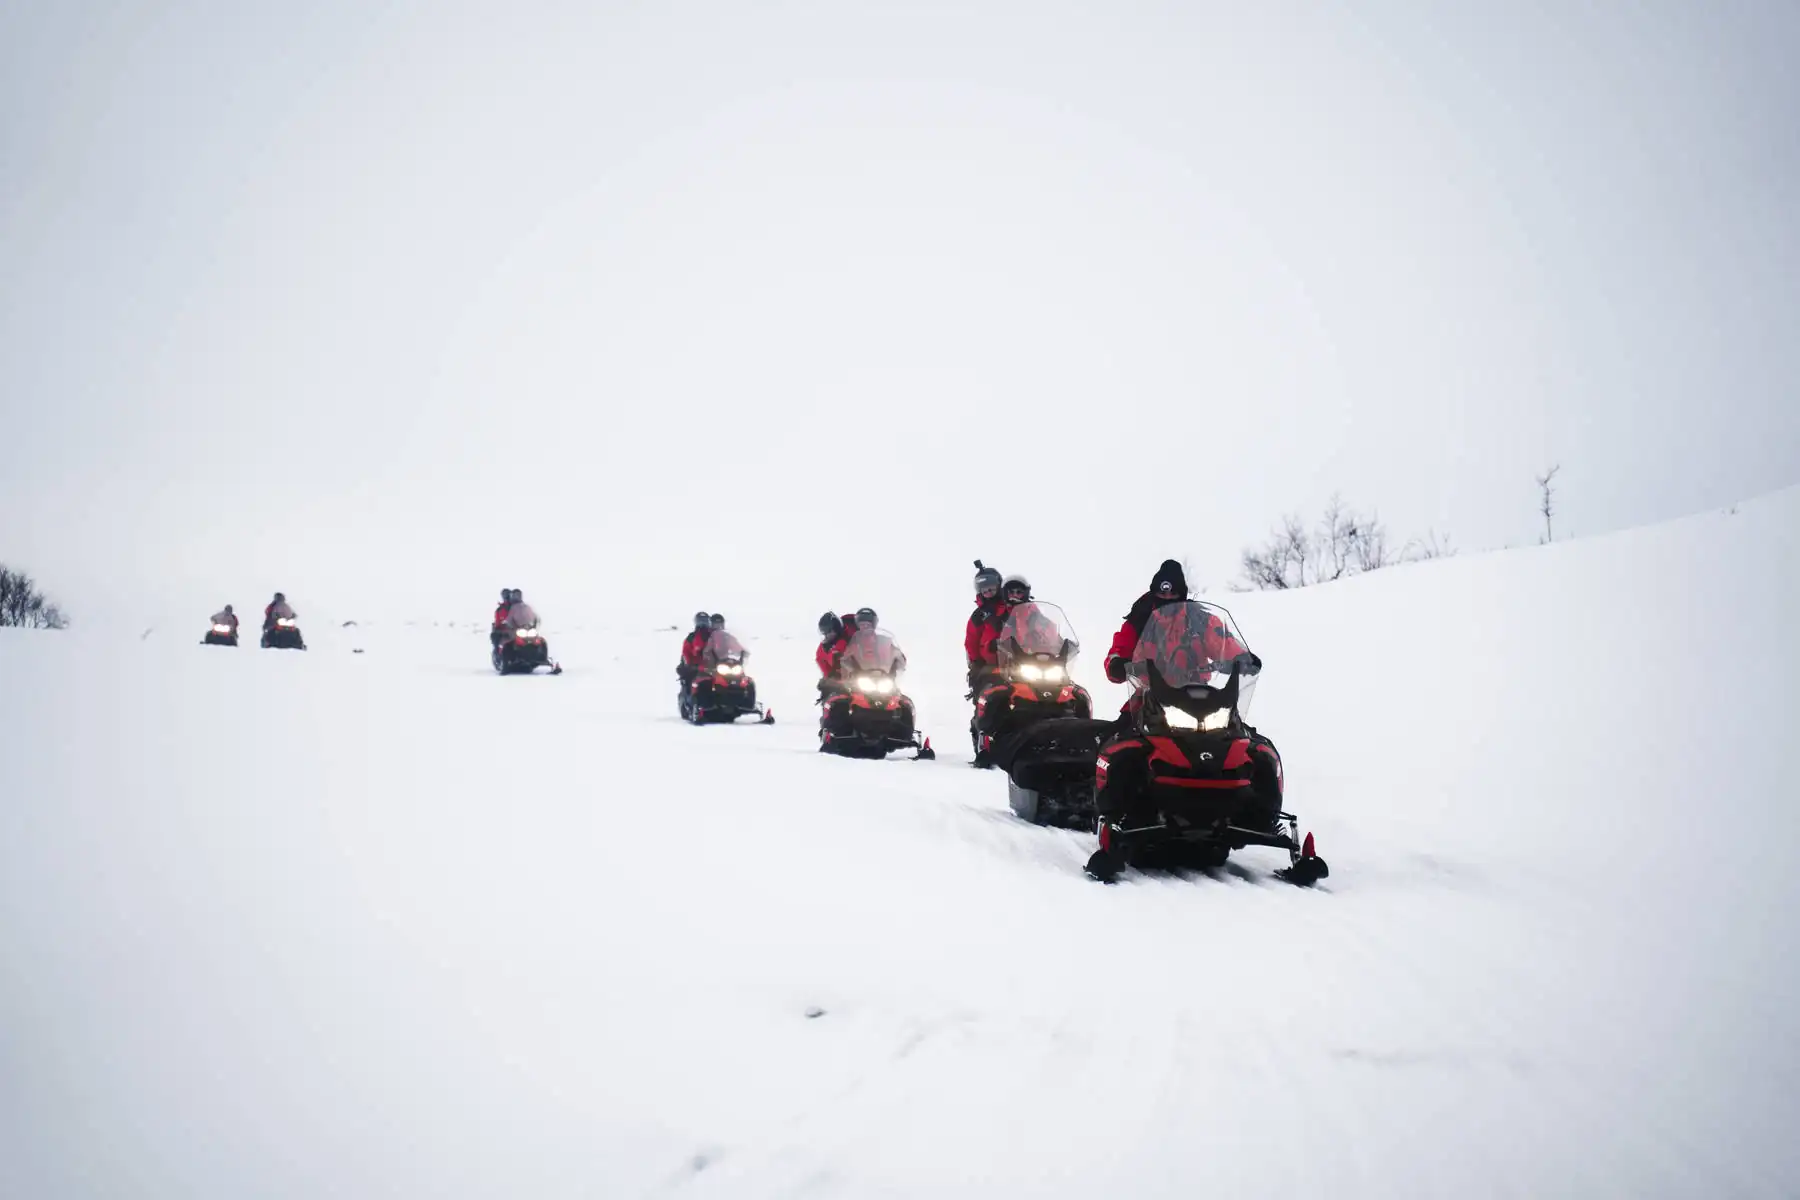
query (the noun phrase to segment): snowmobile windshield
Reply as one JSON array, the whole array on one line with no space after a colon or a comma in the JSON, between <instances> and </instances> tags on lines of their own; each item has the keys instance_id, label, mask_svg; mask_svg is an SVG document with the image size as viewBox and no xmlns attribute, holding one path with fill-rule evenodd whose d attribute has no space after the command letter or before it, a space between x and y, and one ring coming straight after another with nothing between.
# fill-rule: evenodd
<instances>
[{"instance_id":1,"label":"snowmobile windshield","mask_svg":"<svg viewBox=\"0 0 1800 1200\"><path fill-rule=\"evenodd\" d=\"M715 664L726 663L741 664L747 653L741 642L730 632L725 630L716 630L711 633L703 653L706 661Z\"/></svg>"},{"instance_id":2,"label":"snowmobile windshield","mask_svg":"<svg viewBox=\"0 0 1800 1200\"><path fill-rule=\"evenodd\" d=\"M904 667L905 657L900 651L892 635L884 630L861 629L851 638L840 659L842 670L846 675L858 672L879 671L891 675L898 675Z\"/></svg>"},{"instance_id":3,"label":"snowmobile windshield","mask_svg":"<svg viewBox=\"0 0 1800 1200\"><path fill-rule=\"evenodd\" d=\"M1079 647L1078 639L1065 613L1056 605L1039 601L1027 601L1011 608L1000 632L996 645L1002 661L1006 663L1043 656L1064 662L1074 657Z\"/></svg>"},{"instance_id":4,"label":"snowmobile windshield","mask_svg":"<svg viewBox=\"0 0 1800 1200\"><path fill-rule=\"evenodd\" d=\"M1187 693L1192 698L1204 700L1211 692L1227 688L1235 666L1239 673L1237 711L1247 713L1260 666L1226 609L1196 601L1160 606L1151 612L1135 650L1128 674L1134 687L1144 690L1152 686L1148 668L1152 666L1167 686Z\"/></svg>"},{"instance_id":5,"label":"snowmobile windshield","mask_svg":"<svg viewBox=\"0 0 1800 1200\"><path fill-rule=\"evenodd\" d=\"M507 622L516 628L527 628L536 627L539 623L539 616L530 605L524 602L519 602L512 605L508 611Z\"/></svg>"}]
</instances>

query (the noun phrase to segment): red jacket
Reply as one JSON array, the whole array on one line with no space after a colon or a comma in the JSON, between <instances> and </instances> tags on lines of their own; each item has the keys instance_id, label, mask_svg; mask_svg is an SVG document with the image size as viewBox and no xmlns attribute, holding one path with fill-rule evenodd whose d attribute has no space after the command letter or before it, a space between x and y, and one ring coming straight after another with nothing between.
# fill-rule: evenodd
<instances>
[{"instance_id":1,"label":"red jacket","mask_svg":"<svg viewBox=\"0 0 1800 1200\"><path fill-rule=\"evenodd\" d=\"M497 607L493 615L492 624L496 628L503 624L507 621L511 606L510 602L501 602Z\"/></svg>"},{"instance_id":2,"label":"red jacket","mask_svg":"<svg viewBox=\"0 0 1800 1200\"><path fill-rule=\"evenodd\" d=\"M965 634L965 654L970 668L999 665L996 646L1000 631L1004 626L1010 607L997 599L990 610L979 604L967 622Z\"/></svg>"},{"instance_id":3,"label":"red jacket","mask_svg":"<svg viewBox=\"0 0 1800 1200\"><path fill-rule=\"evenodd\" d=\"M823 678L833 678L838 672L842 653L848 647L849 639L845 636L841 635L830 642L821 641L816 651L815 660Z\"/></svg>"},{"instance_id":4,"label":"red jacket","mask_svg":"<svg viewBox=\"0 0 1800 1200\"><path fill-rule=\"evenodd\" d=\"M1106 677L1116 683L1124 682L1126 677L1124 667L1131 659L1151 612L1165 603L1187 603L1187 597L1183 595L1159 601L1153 594L1147 591L1134 601L1103 662Z\"/></svg>"},{"instance_id":5,"label":"red jacket","mask_svg":"<svg viewBox=\"0 0 1800 1200\"><path fill-rule=\"evenodd\" d=\"M1132 607L1114 638L1104 662L1106 677L1114 682L1125 682L1124 666L1131 660L1150 615L1155 609L1166 604L1189 602L1185 596L1158 601L1149 593L1145 593ZM1200 636L1200 650L1212 661L1228 660L1244 652L1246 648L1233 637L1216 617L1209 616L1206 628Z\"/></svg>"},{"instance_id":6,"label":"red jacket","mask_svg":"<svg viewBox=\"0 0 1800 1200\"><path fill-rule=\"evenodd\" d=\"M699 669L701 655L710 637L711 631L694 630L683 640L681 655L682 666Z\"/></svg>"}]
</instances>

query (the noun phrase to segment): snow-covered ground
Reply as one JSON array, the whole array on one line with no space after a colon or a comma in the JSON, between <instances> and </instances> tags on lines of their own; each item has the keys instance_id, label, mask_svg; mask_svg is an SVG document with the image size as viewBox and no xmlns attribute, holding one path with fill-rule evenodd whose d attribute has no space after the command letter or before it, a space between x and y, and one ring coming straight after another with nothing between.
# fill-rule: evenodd
<instances>
[{"instance_id":1,"label":"snow-covered ground","mask_svg":"<svg viewBox=\"0 0 1800 1200\"><path fill-rule=\"evenodd\" d=\"M849 762L814 753L810 626L818 608L871 597L781 597L741 621L775 726L692 729L674 720L671 669L680 633L570 619L551 640L563 677L494 678L480 629L438 625L308 626L309 654L200 648L195 629L0 636L0 1194L8 1197L1237 1196L1793 1196L1800 1186L1800 987L1793 679L1800 675L1800 489L1685 521L1602 539L1403 568L1303 593L1227 599L1267 667L1253 716L1284 750L1290 799L1334 869L1315 892L1271 881L1280 857L1251 849L1215 875L1131 876L1107 889L1080 874L1091 838L1021 825L1006 809L1003 777L966 766L958 598L879 597L915 664L910 682L940 761ZM1052 590L1090 642L1080 673L1106 703L1096 652L1143 579Z\"/></svg>"}]
</instances>

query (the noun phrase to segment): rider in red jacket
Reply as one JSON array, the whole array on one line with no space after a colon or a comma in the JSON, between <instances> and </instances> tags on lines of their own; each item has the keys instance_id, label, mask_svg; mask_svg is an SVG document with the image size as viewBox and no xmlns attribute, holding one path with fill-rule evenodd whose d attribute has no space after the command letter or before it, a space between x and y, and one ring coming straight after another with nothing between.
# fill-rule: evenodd
<instances>
[{"instance_id":1,"label":"rider in red jacket","mask_svg":"<svg viewBox=\"0 0 1800 1200\"><path fill-rule=\"evenodd\" d=\"M845 618L827 610L819 619L818 626L820 641L815 653L815 661L820 671L822 680L829 680L837 676L841 655L848 644L854 621L852 616L848 627Z\"/></svg>"},{"instance_id":2,"label":"rider in red jacket","mask_svg":"<svg viewBox=\"0 0 1800 1200\"><path fill-rule=\"evenodd\" d=\"M1174 560L1165 560L1152 578L1150 588L1133 603L1113 641L1103 665L1106 678L1115 683L1124 683L1127 677L1126 670L1151 612L1162 605L1185 602L1189 595L1181 563Z\"/></svg>"},{"instance_id":3,"label":"rider in red jacket","mask_svg":"<svg viewBox=\"0 0 1800 1200\"><path fill-rule=\"evenodd\" d=\"M1185 580L1180 563L1166 559L1152 579L1150 589L1135 601L1115 637L1104 663L1105 674L1111 682L1122 683L1127 680L1127 669L1152 612L1163 605L1185 603L1188 597ZM1226 662L1247 651L1216 615L1208 612L1205 627L1197 632L1192 652L1210 662ZM1133 715L1143 694L1135 690L1122 709L1121 718Z\"/></svg>"},{"instance_id":4,"label":"rider in red jacket","mask_svg":"<svg viewBox=\"0 0 1800 1200\"><path fill-rule=\"evenodd\" d=\"M967 622L965 632L965 650L969 685L972 693L978 690L987 674L997 668L998 660L995 645L1000 630L1004 624L1008 608L1001 594L1002 577L998 571L976 560L977 572L974 578L976 607Z\"/></svg>"},{"instance_id":5,"label":"rider in red jacket","mask_svg":"<svg viewBox=\"0 0 1800 1200\"><path fill-rule=\"evenodd\" d=\"M706 611L697 611L694 615L694 628L684 639L681 649L681 661L677 668L677 675L684 688L700 673L701 655L711 635L712 627L709 615Z\"/></svg>"},{"instance_id":6,"label":"rider in red jacket","mask_svg":"<svg viewBox=\"0 0 1800 1200\"><path fill-rule=\"evenodd\" d=\"M490 642L497 646L506 639L501 627L507 622L515 596L514 589L503 587L500 600L493 614L490 632Z\"/></svg>"}]
</instances>

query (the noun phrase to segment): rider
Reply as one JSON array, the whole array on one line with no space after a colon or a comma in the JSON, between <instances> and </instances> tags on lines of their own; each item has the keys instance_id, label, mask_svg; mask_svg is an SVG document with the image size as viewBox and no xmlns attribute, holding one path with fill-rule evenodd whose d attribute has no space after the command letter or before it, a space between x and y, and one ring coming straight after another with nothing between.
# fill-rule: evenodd
<instances>
[{"instance_id":1,"label":"rider","mask_svg":"<svg viewBox=\"0 0 1800 1200\"><path fill-rule=\"evenodd\" d=\"M287 601L284 594L278 591L274 593L273 598L269 605L265 607L263 629L265 633L274 628L277 619L293 619L295 615L294 611Z\"/></svg>"},{"instance_id":2,"label":"rider","mask_svg":"<svg viewBox=\"0 0 1800 1200\"><path fill-rule=\"evenodd\" d=\"M525 602L520 589L511 589L511 601L500 627L509 635L516 629L536 627L539 623L539 618L533 607Z\"/></svg>"},{"instance_id":3,"label":"rider","mask_svg":"<svg viewBox=\"0 0 1800 1200\"><path fill-rule=\"evenodd\" d=\"M507 622L511 607L516 597L515 589L503 588L500 595L500 600L493 614L490 632L490 643L496 646L500 645L506 637L503 627Z\"/></svg>"},{"instance_id":4,"label":"rider","mask_svg":"<svg viewBox=\"0 0 1800 1200\"><path fill-rule=\"evenodd\" d=\"M695 612L693 630L683 639L677 673L684 692L698 673L701 655L711 634L710 615L703 610Z\"/></svg>"},{"instance_id":5,"label":"rider","mask_svg":"<svg viewBox=\"0 0 1800 1200\"><path fill-rule=\"evenodd\" d=\"M699 664L703 672L709 673L723 661L725 656L734 652L743 653L743 647L726 631L724 618L719 614L712 614L709 618L709 636L701 652Z\"/></svg>"},{"instance_id":6,"label":"rider","mask_svg":"<svg viewBox=\"0 0 1800 1200\"><path fill-rule=\"evenodd\" d=\"M852 631L850 622L846 622L847 631L852 641L859 635L866 632L879 644L879 630L878 614L870 607L865 606L854 613L854 626ZM892 650L892 663L891 674L897 675L905 669L906 658L897 645L892 644L892 638L887 638Z\"/></svg>"},{"instance_id":7,"label":"rider","mask_svg":"<svg viewBox=\"0 0 1800 1200\"><path fill-rule=\"evenodd\" d=\"M1103 665L1106 678L1115 683L1124 683L1127 677L1126 670L1151 612L1164 605L1185 602L1189 594L1181 563L1171 559L1163 562L1153 577L1148 590L1134 601L1113 641Z\"/></svg>"},{"instance_id":8,"label":"rider","mask_svg":"<svg viewBox=\"0 0 1800 1200\"><path fill-rule=\"evenodd\" d=\"M993 643L1005 621L1006 611L1001 597L1002 577L998 571L976 560L977 571L974 579L976 607L965 626L965 652L971 698L978 691L986 676L998 666Z\"/></svg>"},{"instance_id":9,"label":"rider","mask_svg":"<svg viewBox=\"0 0 1800 1200\"><path fill-rule=\"evenodd\" d=\"M1065 646L1065 634L1059 623L1046 611L1045 606L1036 603L1023 578L1015 580L1021 590L1008 592L1009 613L1007 623L1003 631L1006 635L1006 641L1012 644L1014 653L1061 655Z\"/></svg>"},{"instance_id":10,"label":"rider","mask_svg":"<svg viewBox=\"0 0 1800 1200\"><path fill-rule=\"evenodd\" d=\"M820 617L817 625L821 640L815 652L815 661L821 673L819 688L821 692L832 690L838 673L840 657L848 644L854 621L854 614L850 614L848 622L844 617L827 610Z\"/></svg>"},{"instance_id":11,"label":"rider","mask_svg":"<svg viewBox=\"0 0 1800 1200\"><path fill-rule=\"evenodd\" d=\"M969 673L970 691L968 697L976 702L970 725L972 743L976 746L974 764L983 767L992 765L988 751L982 749L983 737L991 738L1010 712L1011 704L1005 676L999 658L999 638L1016 609L1032 599L1030 583L1023 575L1015 574L1006 577L999 585L994 608L986 626L980 629L979 660L971 660ZM971 618L971 634L977 631L972 627L975 618Z\"/></svg>"},{"instance_id":12,"label":"rider","mask_svg":"<svg viewBox=\"0 0 1800 1200\"><path fill-rule=\"evenodd\" d=\"M1152 612L1167 605L1185 603L1188 598L1187 587L1180 563L1166 559L1152 579L1150 589L1135 602L1114 639L1105 662L1105 674L1114 683L1124 683L1128 676L1127 669ZM1204 609L1204 627L1190 631L1193 639L1189 652L1200 659L1217 663L1228 662L1247 651L1215 613ZM1121 724L1129 724L1142 700L1142 692L1134 691L1120 712Z\"/></svg>"}]
</instances>

